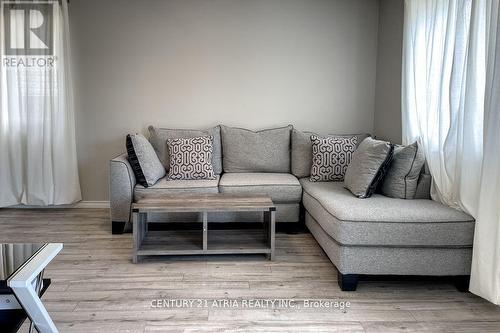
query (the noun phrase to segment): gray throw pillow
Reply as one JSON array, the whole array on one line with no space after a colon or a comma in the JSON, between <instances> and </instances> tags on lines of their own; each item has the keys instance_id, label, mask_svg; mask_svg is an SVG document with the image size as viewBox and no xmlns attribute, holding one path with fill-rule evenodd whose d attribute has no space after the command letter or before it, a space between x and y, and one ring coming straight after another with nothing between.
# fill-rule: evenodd
<instances>
[{"instance_id":1,"label":"gray throw pillow","mask_svg":"<svg viewBox=\"0 0 500 333\"><path fill-rule=\"evenodd\" d=\"M367 198L372 195L380 182L383 178L392 157L393 145L387 142L374 139L370 137L362 141L358 148L353 154L351 162L348 167L345 175L344 186L352 192L356 196L360 198Z\"/></svg>"},{"instance_id":2,"label":"gray throw pillow","mask_svg":"<svg viewBox=\"0 0 500 333\"><path fill-rule=\"evenodd\" d=\"M168 176L168 180L191 180L216 179L212 164L213 140L212 136L206 137L184 138L168 139L167 143L170 155L169 158L170 166Z\"/></svg>"},{"instance_id":3,"label":"gray throw pillow","mask_svg":"<svg viewBox=\"0 0 500 333\"><path fill-rule=\"evenodd\" d=\"M158 158L150 142L141 134L129 134L126 138L126 145L129 161L136 177L137 183L138 183L145 187L152 186L161 178L165 177L165 169Z\"/></svg>"},{"instance_id":4,"label":"gray throw pillow","mask_svg":"<svg viewBox=\"0 0 500 333\"><path fill-rule=\"evenodd\" d=\"M311 137L313 155L310 181L314 182L329 181L343 181L346 170L351 161L352 155L356 148L357 142L357 136L347 137L335 137L331 136L327 137L319 137L313 134Z\"/></svg>"},{"instance_id":5,"label":"gray throw pillow","mask_svg":"<svg viewBox=\"0 0 500 333\"><path fill-rule=\"evenodd\" d=\"M425 162L425 157L422 149L419 148L417 142L407 146L395 146L392 161L389 167L382 184L381 191L382 194L389 197L404 199L414 199L416 194L419 177Z\"/></svg>"},{"instance_id":6,"label":"gray throw pillow","mask_svg":"<svg viewBox=\"0 0 500 333\"><path fill-rule=\"evenodd\" d=\"M310 132L293 129L291 139L291 172L298 178L310 177L311 173L312 159L313 154L312 149L311 135L321 136L319 134ZM349 137L356 136L358 146L366 137L370 136L367 134L331 134L325 136L332 137Z\"/></svg>"},{"instance_id":7,"label":"gray throw pillow","mask_svg":"<svg viewBox=\"0 0 500 333\"><path fill-rule=\"evenodd\" d=\"M293 127L290 125L285 127L256 131L239 128L229 127L221 125L221 132L223 151L223 167L225 172L259 172L290 173L290 134Z\"/></svg>"},{"instance_id":8,"label":"gray throw pillow","mask_svg":"<svg viewBox=\"0 0 500 333\"><path fill-rule=\"evenodd\" d=\"M212 163L215 174L219 175L222 171L222 152L220 130L220 125L207 130L185 129L172 129L149 126L148 128L150 135L149 139L159 158L168 173L170 167L168 146L167 145L167 139L185 138L189 138L205 136L213 136L213 148Z\"/></svg>"}]
</instances>

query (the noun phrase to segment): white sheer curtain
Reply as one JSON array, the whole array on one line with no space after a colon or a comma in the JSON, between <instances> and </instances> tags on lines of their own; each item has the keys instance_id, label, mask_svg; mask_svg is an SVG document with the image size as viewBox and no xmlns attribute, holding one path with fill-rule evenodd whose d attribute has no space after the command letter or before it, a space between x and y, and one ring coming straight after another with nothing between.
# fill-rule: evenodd
<instances>
[{"instance_id":1,"label":"white sheer curtain","mask_svg":"<svg viewBox=\"0 0 500 333\"><path fill-rule=\"evenodd\" d=\"M491 123L498 115L500 108L488 99L494 89L491 84L496 81L487 78L495 68L492 61L496 42L496 27L498 12L498 0L406 0L403 52L402 110L403 114L403 142L408 143L418 140L424 149L433 181L431 192L433 199L469 213L477 218L473 268L471 279L471 290L498 304L499 296L500 271L499 262L500 238L498 222L499 196L489 189L500 171L498 158L487 155L498 155L500 142L492 131L499 131L500 127ZM489 238L482 239L481 233L489 233ZM479 262L478 257L486 257Z\"/></svg>"},{"instance_id":2,"label":"white sheer curtain","mask_svg":"<svg viewBox=\"0 0 500 333\"><path fill-rule=\"evenodd\" d=\"M476 222L470 291L500 306L500 170L500 24L499 20L500 16L499 0L494 1L488 1L488 6L479 10L480 14L486 18L486 54L487 58L484 121L484 156L480 183L479 204L476 216Z\"/></svg>"},{"instance_id":3,"label":"white sheer curtain","mask_svg":"<svg viewBox=\"0 0 500 333\"><path fill-rule=\"evenodd\" d=\"M479 41L469 44L471 9L472 0L406 0L405 5L405 15L403 71L403 141L409 143L419 140L425 151L428 165L433 177L432 197L450 206L472 212L477 210L478 181L481 167L483 114L474 110L483 108L484 84L474 84L485 80L485 56L476 56L477 52L484 52L484 41Z\"/></svg>"},{"instance_id":4,"label":"white sheer curtain","mask_svg":"<svg viewBox=\"0 0 500 333\"><path fill-rule=\"evenodd\" d=\"M1 46L0 85L0 207L19 204L36 205L49 205L68 204L81 200L80 188L77 167L72 85L71 87L68 11L66 0L58 0L44 3L35 1L1 2L0 42Z\"/></svg>"}]
</instances>

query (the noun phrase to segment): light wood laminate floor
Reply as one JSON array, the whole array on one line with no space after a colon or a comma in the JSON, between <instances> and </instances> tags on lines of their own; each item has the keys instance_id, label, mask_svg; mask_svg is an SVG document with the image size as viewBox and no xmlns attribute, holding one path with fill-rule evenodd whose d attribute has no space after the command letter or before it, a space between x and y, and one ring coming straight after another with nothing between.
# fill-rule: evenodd
<instances>
[{"instance_id":1,"label":"light wood laminate floor","mask_svg":"<svg viewBox=\"0 0 500 333\"><path fill-rule=\"evenodd\" d=\"M60 332L189 332L200 331L275 332L279 331L316 332L500 332L500 308L493 305L469 293L459 293L451 283L423 281L361 281L357 292L341 292L337 284L337 272L310 234L291 235L278 232L276 240L276 260L271 262L260 256L223 256L182 259L157 258L135 265L131 263L132 241L131 234L111 235L108 210L102 209L17 210L2 209L0 213L0 242L64 242L64 249L48 267L46 274L53 282L43 299ZM351 307L343 311L337 309L273 308L151 308L154 299L185 299L226 299L235 300L264 299L318 299L350 301Z\"/></svg>"}]
</instances>

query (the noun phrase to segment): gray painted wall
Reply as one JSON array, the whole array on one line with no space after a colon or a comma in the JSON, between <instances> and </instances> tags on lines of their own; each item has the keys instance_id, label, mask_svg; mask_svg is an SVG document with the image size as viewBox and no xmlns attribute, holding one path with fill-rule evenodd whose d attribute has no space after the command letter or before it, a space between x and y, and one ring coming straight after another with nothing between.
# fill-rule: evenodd
<instances>
[{"instance_id":1,"label":"gray painted wall","mask_svg":"<svg viewBox=\"0 0 500 333\"><path fill-rule=\"evenodd\" d=\"M379 1L374 0L150 0L71 0L69 7L74 65L77 142L80 176L84 200L108 200L108 160L125 150L125 135L130 132L144 132L149 124L172 127L201 128L220 123L255 128L292 124L299 128L329 133L372 132L374 121L378 18Z\"/></svg>"},{"instance_id":2,"label":"gray painted wall","mask_svg":"<svg viewBox=\"0 0 500 333\"><path fill-rule=\"evenodd\" d=\"M374 119L374 132L377 137L397 143L401 143L402 137L401 130L402 126L401 121L401 77L402 55L403 24L404 18L404 0L381 0L380 5L378 44L376 87L375 112Z\"/></svg>"}]
</instances>

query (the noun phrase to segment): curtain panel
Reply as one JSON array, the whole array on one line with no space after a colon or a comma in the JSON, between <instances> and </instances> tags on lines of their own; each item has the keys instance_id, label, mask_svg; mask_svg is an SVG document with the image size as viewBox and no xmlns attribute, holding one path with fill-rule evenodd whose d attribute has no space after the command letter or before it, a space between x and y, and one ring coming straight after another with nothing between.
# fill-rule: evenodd
<instances>
[{"instance_id":1,"label":"curtain panel","mask_svg":"<svg viewBox=\"0 0 500 333\"><path fill-rule=\"evenodd\" d=\"M500 109L498 76L500 72L500 64L498 58L498 0L406 0L403 49L402 105L403 133L403 142L408 144L418 140L423 148L433 180L431 191L432 198L452 207L466 211L476 218L476 225L470 290L495 303L500 303L500 197L497 192L500 187L499 172L500 130L499 115Z\"/></svg>"},{"instance_id":2,"label":"curtain panel","mask_svg":"<svg viewBox=\"0 0 500 333\"><path fill-rule=\"evenodd\" d=\"M478 204L476 227L475 232L470 291L500 306L500 197L499 193L500 185L500 47L500 26L499 21L500 13L499 0L496 1L487 1L486 6L477 8L478 19L485 16L486 38L486 57L487 61L484 115L484 152Z\"/></svg>"},{"instance_id":3,"label":"curtain panel","mask_svg":"<svg viewBox=\"0 0 500 333\"><path fill-rule=\"evenodd\" d=\"M8 1L2 0L0 12L1 19L0 32L1 49L0 86L0 207L22 204L29 205L50 205L69 204L81 200L80 186L78 177L75 135L72 82L70 67L70 51L67 1Z\"/></svg>"}]
</instances>

